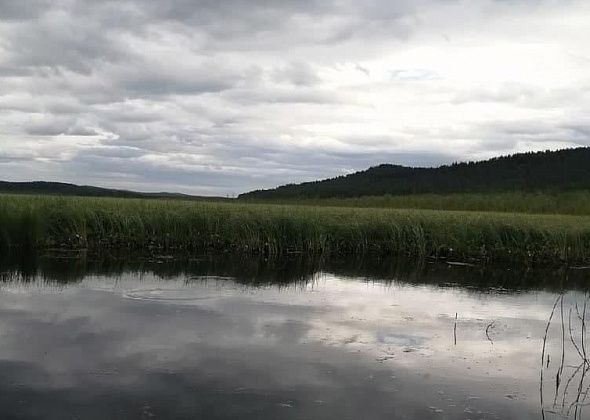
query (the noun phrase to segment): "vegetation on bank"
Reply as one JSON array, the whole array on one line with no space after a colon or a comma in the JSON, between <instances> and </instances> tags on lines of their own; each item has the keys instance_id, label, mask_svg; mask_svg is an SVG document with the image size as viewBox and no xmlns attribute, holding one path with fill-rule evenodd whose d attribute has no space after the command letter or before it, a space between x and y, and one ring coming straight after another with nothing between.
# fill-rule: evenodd
<instances>
[{"instance_id":1,"label":"vegetation on bank","mask_svg":"<svg viewBox=\"0 0 590 420\"><path fill-rule=\"evenodd\" d=\"M590 217L391 209L346 208L260 204L192 202L177 200L161 200L2 195L0 199L0 247L4 249L17 247L46 248L132 249L157 252L188 253L207 251L224 252L247 252L259 254L297 253L320 254L337 254L372 253L382 255L402 253L421 257L432 256L457 258L512 259L550 263L560 262L581 263L590 261Z\"/></svg>"},{"instance_id":2,"label":"vegetation on bank","mask_svg":"<svg viewBox=\"0 0 590 420\"><path fill-rule=\"evenodd\" d=\"M581 190L577 191L535 193L517 192L454 194L431 194L394 196L390 195L378 196L368 196L348 198L297 199L267 200L254 200L259 203L268 203L290 205L374 208L411 209L470 211L539 214L590 215L590 190Z\"/></svg>"},{"instance_id":3,"label":"vegetation on bank","mask_svg":"<svg viewBox=\"0 0 590 420\"><path fill-rule=\"evenodd\" d=\"M336 198L389 195L472 193L492 193L518 191L538 192L538 191L590 190L590 147L552 151L523 153L476 162L466 162L432 168L418 168L387 164L377 166L348 175L325 180L280 186L274 189L254 191L240 195L240 199L271 199L269 200Z\"/></svg>"}]
</instances>

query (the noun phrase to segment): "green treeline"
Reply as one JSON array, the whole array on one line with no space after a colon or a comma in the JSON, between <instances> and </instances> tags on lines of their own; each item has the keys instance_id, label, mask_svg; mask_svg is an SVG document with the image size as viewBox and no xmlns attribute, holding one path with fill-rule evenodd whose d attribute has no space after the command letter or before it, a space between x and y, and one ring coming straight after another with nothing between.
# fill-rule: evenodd
<instances>
[{"instance_id":1,"label":"green treeline","mask_svg":"<svg viewBox=\"0 0 590 420\"><path fill-rule=\"evenodd\" d=\"M477 162L460 163L436 168L413 168L387 164L374 167L367 170L327 180L286 185L270 190L259 190L240 195L241 199L264 199L277 200L306 198L310 199L343 198L366 196L427 194L522 192L581 190L590 190L590 148L579 148L554 151L524 153Z\"/></svg>"}]
</instances>

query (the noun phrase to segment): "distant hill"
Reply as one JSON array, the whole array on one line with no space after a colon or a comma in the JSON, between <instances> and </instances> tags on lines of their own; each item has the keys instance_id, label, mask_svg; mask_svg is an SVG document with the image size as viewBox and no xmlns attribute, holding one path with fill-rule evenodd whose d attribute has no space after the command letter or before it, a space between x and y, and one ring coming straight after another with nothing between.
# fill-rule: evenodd
<instances>
[{"instance_id":1,"label":"distant hill","mask_svg":"<svg viewBox=\"0 0 590 420\"><path fill-rule=\"evenodd\" d=\"M513 155L493 158L486 161L458 163L432 168L418 168L387 164L381 165L348 175L325 180L298 184L291 184L268 190L258 190L240 195L239 199L283 199L306 198L333 198L366 196L419 194L430 193L448 193L561 190L590 189L590 147L553 151L521 153Z\"/></svg>"},{"instance_id":2,"label":"distant hill","mask_svg":"<svg viewBox=\"0 0 590 420\"><path fill-rule=\"evenodd\" d=\"M0 193L27 194L54 195L101 197L138 198L185 199L188 200L213 199L217 197L206 197L194 196L178 193L169 193L165 192L151 193L136 192L126 190L112 189L90 186L81 186L73 184L57 182L31 181L33 182L16 182L0 181Z\"/></svg>"}]
</instances>

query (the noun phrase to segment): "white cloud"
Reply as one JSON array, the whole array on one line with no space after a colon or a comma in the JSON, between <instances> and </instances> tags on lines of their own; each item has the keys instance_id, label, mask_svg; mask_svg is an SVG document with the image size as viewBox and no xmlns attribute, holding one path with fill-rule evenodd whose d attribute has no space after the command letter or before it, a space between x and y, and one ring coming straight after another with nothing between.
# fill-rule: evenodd
<instances>
[{"instance_id":1,"label":"white cloud","mask_svg":"<svg viewBox=\"0 0 590 420\"><path fill-rule=\"evenodd\" d=\"M590 144L590 124L585 113L590 105L590 47L587 41L590 6L581 1L426 0L393 2L381 1L256 0L151 2L146 0L107 1L67 0L18 3L0 0L0 173L5 180L47 179L146 190L168 190L212 194L233 194L256 188L331 176L385 162L415 165L434 165L455 160L484 158L502 153Z\"/></svg>"}]
</instances>

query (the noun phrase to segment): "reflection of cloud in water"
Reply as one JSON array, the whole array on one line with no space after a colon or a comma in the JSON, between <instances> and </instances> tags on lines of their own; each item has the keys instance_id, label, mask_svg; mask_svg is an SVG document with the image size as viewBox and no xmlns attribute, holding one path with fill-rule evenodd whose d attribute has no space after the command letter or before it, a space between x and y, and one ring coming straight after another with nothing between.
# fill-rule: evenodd
<instances>
[{"instance_id":1,"label":"reflection of cloud in water","mask_svg":"<svg viewBox=\"0 0 590 420\"><path fill-rule=\"evenodd\" d=\"M393 344L399 346L419 346L423 344L427 341L427 337L416 335L405 334L401 333L378 331L377 334L377 342L384 344Z\"/></svg>"},{"instance_id":2,"label":"reflection of cloud in water","mask_svg":"<svg viewBox=\"0 0 590 420\"><path fill-rule=\"evenodd\" d=\"M64 415L51 404L52 399L64 407L99 406L113 407L84 418L117 418L116 409L141 410L140 402L149 401L150 409L161 418L188 418L197 411L211 418L254 418L262 413L268 418L440 418L440 409L451 418L461 418L478 411L492 411L504 418L527 418L527 413L536 413L539 344L554 297L551 293L487 294L451 288L394 283L390 286L327 275L306 286L249 288L222 278L160 280L152 276L87 279L79 285L47 294L39 284L28 289L20 284L0 297L0 394L0 411L25 412L9 403L26 397L57 419ZM485 339L485 326L495 319L494 344ZM454 314L458 312L457 345L453 345L452 333ZM36 418L30 410L21 417ZM507 399L505 395L519 395L518 399ZM552 340L548 351L555 351Z\"/></svg>"}]
</instances>

